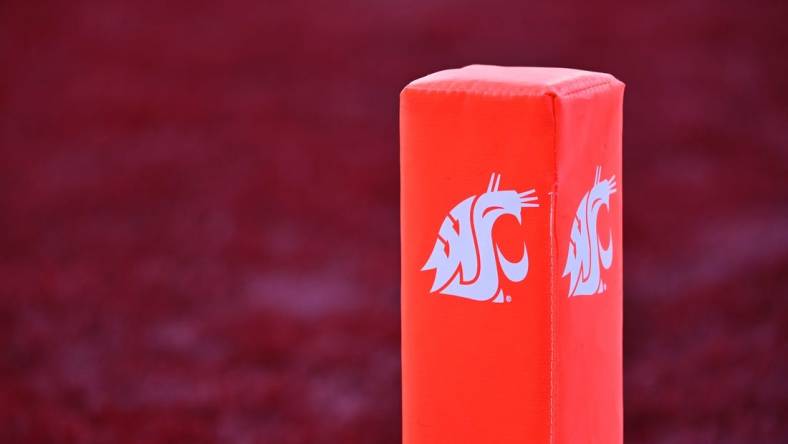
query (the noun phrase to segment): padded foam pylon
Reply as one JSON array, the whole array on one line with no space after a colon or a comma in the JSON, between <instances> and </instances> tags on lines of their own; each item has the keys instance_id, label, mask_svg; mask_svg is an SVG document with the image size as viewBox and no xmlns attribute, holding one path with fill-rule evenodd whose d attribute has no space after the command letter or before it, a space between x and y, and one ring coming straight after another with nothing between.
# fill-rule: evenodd
<instances>
[{"instance_id":1,"label":"padded foam pylon","mask_svg":"<svg viewBox=\"0 0 788 444\"><path fill-rule=\"evenodd\" d=\"M622 443L622 225L621 150L623 84L610 75L572 69L471 66L436 73L410 83L401 94L400 122L401 138L403 441L407 444Z\"/></svg>"}]
</instances>

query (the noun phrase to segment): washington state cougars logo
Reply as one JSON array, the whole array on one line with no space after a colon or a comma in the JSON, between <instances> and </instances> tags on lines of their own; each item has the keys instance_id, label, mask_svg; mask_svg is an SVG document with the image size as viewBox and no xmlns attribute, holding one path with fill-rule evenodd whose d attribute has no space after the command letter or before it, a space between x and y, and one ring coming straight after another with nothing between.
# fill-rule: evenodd
<instances>
[{"instance_id":1,"label":"washington state cougars logo","mask_svg":"<svg viewBox=\"0 0 788 444\"><path fill-rule=\"evenodd\" d=\"M511 300L511 296L505 296L499 282L499 269L508 281L519 282L525 279L529 268L527 251L524 241L521 260L514 262L509 261L502 253L492 235L493 226L500 217L507 215L513 216L520 224L522 208L538 207L533 189L519 193L514 190L500 190L501 174L492 173L486 193L469 197L453 208L443 221L433 250L422 271L435 269L435 279L430 291L477 301L491 301L497 303Z\"/></svg>"},{"instance_id":2,"label":"washington state cougars logo","mask_svg":"<svg viewBox=\"0 0 788 444\"><path fill-rule=\"evenodd\" d=\"M577 296L598 294L605 291L606 285L601 277L601 268L609 269L613 259L613 239L611 230L607 247L603 247L598 237L597 220L599 212L603 207L609 208L610 196L616 192L616 180L614 175L607 179L600 181L601 167L597 167L593 186L589 192L584 195L579 205L571 230L566 265L562 276L570 275L569 296Z\"/></svg>"}]
</instances>

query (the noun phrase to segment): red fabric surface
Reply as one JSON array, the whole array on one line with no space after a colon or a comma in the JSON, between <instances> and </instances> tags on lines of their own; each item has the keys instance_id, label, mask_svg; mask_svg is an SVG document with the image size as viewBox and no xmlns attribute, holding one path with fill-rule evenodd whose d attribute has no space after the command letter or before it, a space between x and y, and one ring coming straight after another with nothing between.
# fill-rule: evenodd
<instances>
[{"instance_id":1,"label":"red fabric surface","mask_svg":"<svg viewBox=\"0 0 788 444\"><path fill-rule=\"evenodd\" d=\"M788 286L788 165L785 2L720 4L709 0L638 3L459 1L347 2L219 2L13 1L0 2L0 442L136 442L394 443L400 440L397 105L399 91L408 81L439 69L475 63L571 67L610 72L627 83L624 130L625 342L625 431L627 443L778 442L786 441Z\"/></svg>"}]
</instances>

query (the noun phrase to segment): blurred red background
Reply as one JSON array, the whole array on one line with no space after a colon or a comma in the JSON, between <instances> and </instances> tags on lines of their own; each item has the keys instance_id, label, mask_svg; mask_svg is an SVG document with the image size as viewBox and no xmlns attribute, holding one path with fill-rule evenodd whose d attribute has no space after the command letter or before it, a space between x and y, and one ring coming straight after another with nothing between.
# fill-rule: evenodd
<instances>
[{"instance_id":1,"label":"blurred red background","mask_svg":"<svg viewBox=\"0 0 788 444\"><path fill-rule=\"evenodd\" d=\"M0 10L0 442L60 442L397 443L400 438L398 179L398 92L408 81L436 70L473 63L572 67L610 72L627 83L625 114L625 407L627 443L787 443L788 382L788 115L787 2L638 2L368 1L342 2L134 2L74 1L3 1Z\"/></svg>"}]
</instances>

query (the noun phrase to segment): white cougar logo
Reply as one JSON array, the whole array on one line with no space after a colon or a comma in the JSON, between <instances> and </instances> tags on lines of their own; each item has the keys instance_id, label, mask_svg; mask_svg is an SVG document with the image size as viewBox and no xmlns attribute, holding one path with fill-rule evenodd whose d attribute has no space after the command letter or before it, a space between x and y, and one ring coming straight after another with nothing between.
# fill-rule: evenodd
<instances>
[{"instance_id":1,"label":"white cougar logo","mask_svg":"<svg viewBox=\"0 0 788 444\"><path fill-rule=\"evenodd\" d=\"M606 180L600 180L601 168L597 166L593 188L583 196L579 206L571 229L567 260L565 268L562 276L570 275L569 297L575 296L599 294L605 291L606 286L601 277L600 265L605 269L609 269L612 263L613 253L612 230L607 248L603 248L598 238L597 223L598 214L603 205L609 209L609 200L611 195L616 192L615 174Z\"/></svg>"},{"instance_id":2,"label":"white cougar logo","mask_svg":"<svg viewBox=\"0 0 788 444\"><path fill-rule=\"evenodd\" d=\"M511 300L511 296L505 296L499 284L499 267L508 280L519 283L526 277L528 270L528 257L526 247L524 242L522 258L516 262L510 262L502 253L492 237L492 230L495 223L501 216L508 215L514 216L521 224L521 208L538 207L533 189L519 193L514 190L499 190L501 175L493 172L486 192L478 196L474 195L464 200L452 209L441 225L434 248L422 271L436 269L435 278L431 291L478 301L491 301L497 303Z\"/></svg>"}]
</instances>

